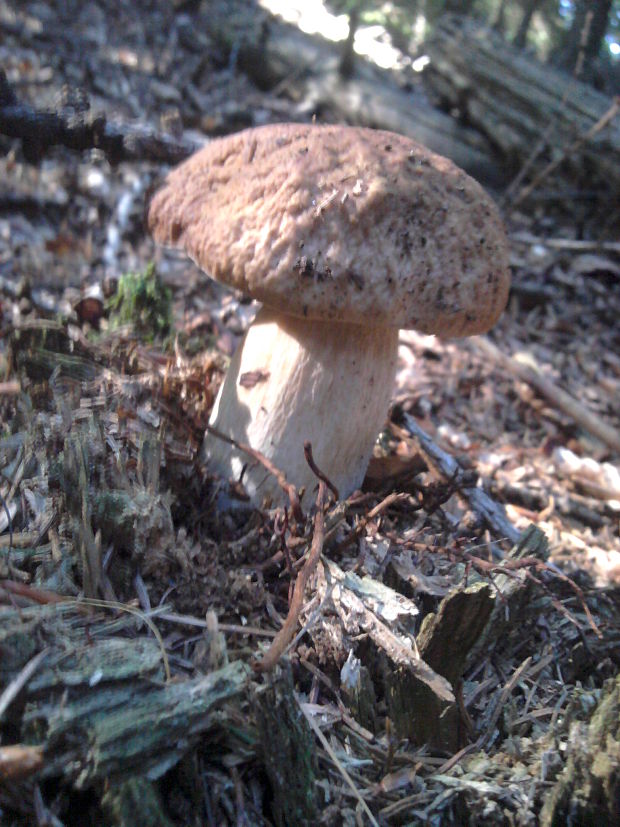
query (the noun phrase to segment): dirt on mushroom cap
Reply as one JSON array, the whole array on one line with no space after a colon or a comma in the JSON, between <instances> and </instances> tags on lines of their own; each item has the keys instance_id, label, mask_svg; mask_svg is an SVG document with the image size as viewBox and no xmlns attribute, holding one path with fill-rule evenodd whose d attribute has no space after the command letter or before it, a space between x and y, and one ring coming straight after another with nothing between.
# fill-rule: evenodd
<instances>
[{"instance_id":1,"label":"dirt on mushroom cap","mask_svg":"<svg viewBox=\"0 0 620 827\"><path fill-rule=\"evenodd\" d=\"M464 336L490 329L504 309L510 284L507 241L497 207L479 184L452 163L410 139L392 133L358 127L278 124L248 130L212 142L170 173L148 208L148 225L157 242L182 247L211 277L244 291L280 311L301 317L415 329L450 336Z\"/></svg>"}]
</instances>

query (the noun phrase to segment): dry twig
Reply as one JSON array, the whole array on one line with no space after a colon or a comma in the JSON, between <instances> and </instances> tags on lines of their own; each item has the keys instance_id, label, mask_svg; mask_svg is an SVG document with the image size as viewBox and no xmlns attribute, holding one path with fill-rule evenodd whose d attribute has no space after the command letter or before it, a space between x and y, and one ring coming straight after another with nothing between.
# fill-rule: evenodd
<instances>
[{"instance_id":1,"label":"dry twig","mask_svg":"<svg viewBox=\"0 0 620 827\"><path fill-rule=\"evenodd\" d=\"M302 609L305 589L309 579L316 567L323 547L324 531L324 519L323 506L326 487L325 483L321 479L316 504L317 509L314 521L314 532L309 554L305 564L297 577L288 615L284 624L277 634L268 650L261 661L255 664L255 668L259 671L269 671L274 667L286 649L293 636Z\"/></svg>"},{"instance_id":2,"label":"dry twig","mask_svg":"<svg viewBox=\"0 0 620 827\"><path fill-rule=\"evenodd\" d=\"M207 425L206 429L215 436L247 454L258 462L262 464L265 469L275 477L280 487L287 496L290 502L293 515L298 522L303 522L304 518L298 494L294 485L288 482L284 473L277 468L274 464L261 453L247 444L241 443L229 437L211 425Z\"/></svg>"}]
</instances>

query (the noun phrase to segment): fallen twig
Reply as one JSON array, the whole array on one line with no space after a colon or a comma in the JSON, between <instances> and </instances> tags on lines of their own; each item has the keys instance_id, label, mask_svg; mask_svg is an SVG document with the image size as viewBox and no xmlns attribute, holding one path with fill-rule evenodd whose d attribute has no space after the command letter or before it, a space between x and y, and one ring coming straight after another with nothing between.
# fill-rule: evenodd
<instances>
[{"instance_id":1,"label":"fallen twig","mask_svg":"<svg viewBox=\"0 0 620 827\"><path fill-rule=\"evenodd\" d=\"M225 633L246 635L248 636L275 637L276 633L272 630L268 629L262 629L252 626L244 626L237 624L218 623L218 631ZM160 620L184 626L195 627L209 629L209 623L204 619L191 616L178 614L169 612L158 612L157 617Z\"/></svg>"},{"instance_id":2,"label":"fallen twig","mask_svg":"<svg viewBox=\"0 0 620 827\"><path fill-rule=\"evenodd\" d=\"M0 581L0 596L3 591L8 594L23 597L35 603L43 605L48 604L65 602L71 599L63 596L51 591L34 587L27 584L8 579L4 579Z\"/></svg>"},{"instance_id":3,"label":"fallen twig","mask_svg":"<svg viewBox=\"0 0 620 827\"><path fill-rule=\"evenodd\" d=\"M382 513L395 503L401 502L410 499L410 494L404 493L392 492L360 518L353 528L341 542L335 548L335 553L340 553L360 536L370 521Z\"/></svg>"},{"instance_id":4,"label":"fallen twig","mask_svg":"<svg viewBox=\"0 0 620 827\"><path fill-rule=\"evenodd\" d=\"M0 747L0 780L13 782L27 778L38 771L43 766L44 758L44 747L36 745L14 744Z\"/></svg>"},{"instance_id":5,"label":"fallen twig","mask_svg":"<svg viewBox=\"0 0 620 827\"><path fill-rule=\"evenodd\" d=\"M548 572L567 584L575 593L582 607L591 628L598 637L602 639L602 634L595 622L584 596L583 592L576 582L562 572L555 566L533 556L521 557L517 559L510 559L506 558L499 564L485 560L466 551L460 551L455 547L450 553L454 556L459 556L479 572L488 576L494 584L493 575L500 574L510 577L515 577L517 572L523 572L525 576L542 588L550 597L556 609L567 617L579 628L579 623L572 615L549 590L543 581L533 575L532 571ZM500 596L502 592L495 586Z\"/></svg>"},{"instance_id":6,"label":"fallen twig","mask_svg":"<svg viewBox=\"0 0 620 827\"><path fill-rule=\"evenodd\" d=\"M366 814L373 827L379 827L378 823L374 817L367 804L351 777L341 762L325 736L320 729L307 709L307 704L302 703L300 699L296 695L296 699L299 707L311 728L332 760L345 781L350 788Z\"/></svg>"},{"instance_id":7,"label":"fallen twig","mask_svg":"<svg viewBox=\"0 0 620 827\"><path fill-rule=\"evenodd\" d=\"M599 251L620 253L620 242L600 240L590 240L563 238L547 238L536 236L528 232L517 232L510 235L510 240L514 243L525 244L529 246L537 244L554 249L581 252Z\"/></svg>"},{"instance_id":8,"label":"fallen twig","mask_svg":"<svg viewBox=\"0 0 620 827\"><path fill-rule=\"evenodd\" d=\"M47 657L50 649L43 649L31 659L21 670L17 675L6 687L0 696L0 720L1 722L7 709L23 688L34 674L43 660Z\"/></svg>"}]
</instances>

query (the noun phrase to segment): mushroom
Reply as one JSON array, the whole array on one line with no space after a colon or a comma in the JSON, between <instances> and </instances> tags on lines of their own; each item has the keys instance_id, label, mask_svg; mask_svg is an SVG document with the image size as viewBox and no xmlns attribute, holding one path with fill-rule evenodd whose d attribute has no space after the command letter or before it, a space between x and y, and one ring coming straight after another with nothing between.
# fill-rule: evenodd
<instances>
[{"instance_id":1,"label":"mushroom","mask_svg":"<svg viewBox=\"0 0 620 827\"><path fill-rule=\"evenodd\" d=\"M425 333L456 337L483 332L493 325L506 305L509 287L508 244L497 208L478 183L449 161L404 136L358 127L280 124L251 129L211 142L170 173L148 207L148 225L157 243L180 246L213 278L237 288L264 303L231 362L209 423L229 437L261 452L296 486L312 489L317 480L305 461L303 445L309 439L316 463L345 497L361 485L377 435L384 423L395 376L399 328L414 328ZM241 479L254 504L282 502L283 493L272 475L238 449L207 432L203 448L213 470L228 478Z\"/></svg>"}]
</instances>

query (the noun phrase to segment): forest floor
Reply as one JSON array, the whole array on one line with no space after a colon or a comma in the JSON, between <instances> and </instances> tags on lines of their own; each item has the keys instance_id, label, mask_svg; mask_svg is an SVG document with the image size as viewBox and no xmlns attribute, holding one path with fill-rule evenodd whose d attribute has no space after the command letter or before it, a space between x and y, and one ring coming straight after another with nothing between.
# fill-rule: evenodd
<instances>
[{"instance_id":1,"label":"forest floor","mask_svg":"<svg viewBox=\"0 0 620 827\"><path fill-rule=\"evenodd\" d=\"M147 192L166 170L148 161L110 165L102 153L51 148L35 164L27 160L19 142L0 137L1 483L0 545L0 824L81 823L127 823L124 807L138 807L143 824L248 824L289 823L356 824L536 824L561 812L572 785L593 788L586 764L611 753L587 724L618 674L620 653L620 259L609 208L590 200L558 203L549 187L515 209L503 204L510 239L513 286L507 311L485 340L447 341L401 331L393 417L380 437L363 494L328 508L322 560L302 618L305 626L278 680L245 670L242 687L229 665L259 661L288 613L292 574L317 529L316 515L286 526L276 511L217 512L218 484L198 459L201 437L225 367L255 312L254 305L213 283L179 252L157 249L144 231L143 210ZM13 4L0 0L0 61L18 98L41 109L79 110L86 102L116 122L135 122L194 138L295 118L296 102L256 88L208 39L210 4L154 2L139 16L134 4L103 0ZM409 684L391 679L396 667L386 642L392 629L412 644L422 619L455 594L476 595L483 588L494 628L465 652L454 704L443 700L459 723L433 729L429 747L403 722ZM130 758L109 732L112 704L101 688L195 686L222 668L229 682L216 709L162 724L162 709L125 726L139 744ZM171 295L169 331L165 294L155 317L124 319L112 307L120 289L139 289L122 275L145 272L150 261ZM466 491L477 485L499 504L524 540L518 551L471 508ZM408 413L444 452L458 458L459 477L448 478L403 424ZM75 651L110 652L119 640L138 665L84 666ZM427 659L437 674L449 673L426 628ZM326 581L343 576L340 597L325 598ZM347 691L345 673L356 660L358 690ZM291 757L281 727L300 740ZM127 783L142 772L145 787L128 793ZM164 336L147 339L161 321ZM376 608L379 585L386 605Z\"/></svg>"}]
</instances>

